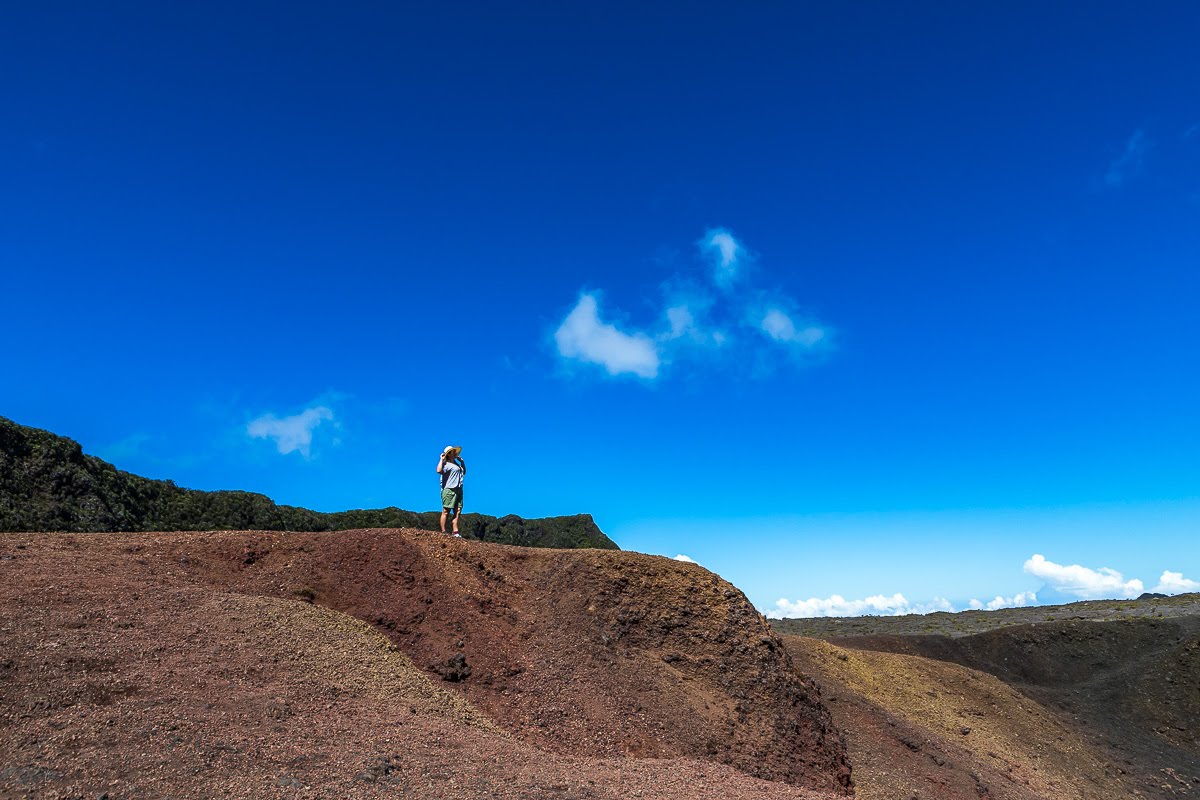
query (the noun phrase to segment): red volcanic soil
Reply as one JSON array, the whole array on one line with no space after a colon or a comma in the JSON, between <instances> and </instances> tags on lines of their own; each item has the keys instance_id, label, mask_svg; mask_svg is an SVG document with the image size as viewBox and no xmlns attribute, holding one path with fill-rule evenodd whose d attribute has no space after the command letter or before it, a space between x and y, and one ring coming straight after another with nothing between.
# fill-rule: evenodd
<instances>
[{"instance_id":1,"label":"red volcanic soil","mask_svg":"<svg viewBox=\"0 0 1200 800\"><path fill-rule=\"evenodd\" d=\"M833 798L850 792L845 746L811 681L800 677L785 649L738 590L698 566L620 551L555 551L468 542L420 531L370 530L329 533L0 534L0 797L368 797L383 793L446 798Z\"/></svg>"}]
</instances>

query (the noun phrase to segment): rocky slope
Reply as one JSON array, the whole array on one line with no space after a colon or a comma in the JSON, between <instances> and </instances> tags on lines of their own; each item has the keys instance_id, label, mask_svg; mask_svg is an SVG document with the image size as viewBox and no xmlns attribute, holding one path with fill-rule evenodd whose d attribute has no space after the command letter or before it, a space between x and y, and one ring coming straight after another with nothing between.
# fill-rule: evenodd
<instances>
[{"instance_id":1,"label":"rocky slope","mask_svg":"<svg viewBox=\"0 0 1200 800\"><path fill-rule=\"evenodd\" d=\"M400 790L410 797L544 797L548 798L725 797L833 798L851 791L844 744L812 681L801 677L786 650L738 590L698 566L618 551L557 551L468 542L420 531L366 530L335 533L228 532L0 535L0 735L0 796L206 797L223 795L264 797L371 796Z\"/></svg>"},{"instance_id":2,"label":"rocky slope","mask_svg":"<svg viewBox=\"0 0 1200 800\"><path fill-rule=\"evenodd\" d=\"M799 669L818 680L837 726L845 732L858 796L864 800L992 798L996 800L1118 800L1160 796L1156 790L1146 794L1102 748L1090 743L1082 726L992 675L952 663L908 655L844 648L820 640L784 635L785 643Z\"/></svg>"},{"instance_id":3,"label":"rocky slope","mask_svg":"<svg viewBox=\"0 0 1200 800\"><path fill-rule=\"evenodd\" d=\"M1082 621L1048 622L1010 627L966 637L868 635L837 640L848 647L898 653L910 653L961 665L994 675L1067 720L1112 764L1133 781L1146 796L1174 797L1200 793L1200 617L1122 619L1105 622Z\"/></svg>"},{"instance_id":4,"label":"rocky slope","mask_svg":"<svg viewBox=\"0 0 1200 800\"><path fill-rule=\"evenodd\" d=\"M804 630L822 634L825 641L785 635L797 663L805 664L829 692L846 693L895 716L915 707L926 714L943 702L956 670L997 681L1022 698L1017 705L1068 730L1074 743L1065 755L1050 742L1034 762L1085 775L1087 762L1103 763L1105 778L1128 797L1185 797L1200 794L1200 594L1169 597L1149 596L1134 601L1093 601L1057 606L940 616L932 620L918 616L776 621L775 630ZM883 747L870 736L864 752L861 737L871 726L839 714L839 704L829 704L840 727L848 731L850 752L860 788L872 785L869 759ZM943 688L929 687L928 698L872 694L840 676L849 664L865 664L875 684L902 687L920 686L927 674L938 674ZM972 703L991 717L1013 703ZM815 657L829 647L841 655L837 662ZM1011 729L1012 741L1036 741L1036 737ZM1103 796L1094 787L1081 796ZM983 683L957 683L978 688Z\"/></svg>"},{"instance_id":5,"label":"rocky slope","mask_svg":"<svg viewBox=\"0 0 1200 800\"><path fill-rule=\"evenodd\" d=\"M438 528L438 512L413 512L392 508L325 513L276 504L263 495L238 491L208 492L181 488L169 481L150 480L120 470L98 458L84 454L79 444L71 440L0 417L0 531L82 531L225 530L257 529L303 531L339 530L368 527L406 527L430 530ZM469 538L527 546L618 549L587 514L528 520L512 515L498 518L480 514L464 514L460 529Z\"/></svg>"}]
</instances>

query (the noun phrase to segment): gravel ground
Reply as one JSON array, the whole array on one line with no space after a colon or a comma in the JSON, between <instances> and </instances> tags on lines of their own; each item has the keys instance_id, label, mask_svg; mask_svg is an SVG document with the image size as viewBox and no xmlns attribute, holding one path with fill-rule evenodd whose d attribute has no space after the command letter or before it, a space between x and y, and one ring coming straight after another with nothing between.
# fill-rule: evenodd
<instances>
[{"instance_id":1,"label":"gravel ground","mask_svg":"<svg viewBox=\"0 0 1200 800\"><path fill-rule=\"evenodd\" d=\"M789 636L784 639L799 668L815 676L825 689L823 695L839 725L846 730L859 798L866 800L919 797L923 800L946 800L982 796L1003 800L1126 800L1145 796L1101 750L1092 746L1066 719L992 675L955 664L910 655L845 649L820 640Z\"/></svg>"},{"instance_id":2,"label":"gravel ground","mask_svg":"<svg viewBox=\"0 0 1200 800\"><path fill-rule=\"evenodd\" d=\"M413 660L381 627L307 601L286 584L281 598L233 591L197 574L195 561L207 558L196 537L173 540L150 534L43 536L1 534L0 553L0 797L73 798L348 798L386 796L457 799L474 798L834 798L840 793L763 780L711 759L600 757L572 748L546 748L480 708L461 687ZM443 543L424 534L410 538L426 549ZM576 691L603 694L607 687L587 682ZM590 682L595 669L580 672Z\"/></svg>"}]
</instances>

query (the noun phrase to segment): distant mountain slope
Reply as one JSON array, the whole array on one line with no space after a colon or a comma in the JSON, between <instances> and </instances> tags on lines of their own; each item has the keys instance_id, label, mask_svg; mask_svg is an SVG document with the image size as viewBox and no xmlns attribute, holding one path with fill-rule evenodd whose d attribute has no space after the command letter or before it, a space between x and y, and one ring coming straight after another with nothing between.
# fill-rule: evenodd
<instances>
[{"instance_id":1,"label":"distant mountain slope","mask_svg":"<svg viewBox=\"0 0 1200 800\"><path fill-rule=\"evenodd\" d=\"M1136 599L1079 601L1062 605L1031 606L984 611L938 612L922 615L796 618L772 620L771 626L780 633L824 639L878 635L897 636L946 636L954 638L973 635L1018 625L1060 621L1106 621L1147 618L1158 619L1200 615L1200 592L1169 596L1147 593Z\"/></svg>"},{"instance_id":2,"label":"distant mountain slope","mask_svg":"<svg viewBox=\"0 0 1200 800\"><path fill-rule=\"evenodd\" d=\"M78 442L0 417L0 531L78 531L267 530L320 531L375 527L438 529L438 512L414 512L391 508L324 513L274 503L264 495L240 491L204 491L181 488L170 481L154 480L127 473L98 458L84 454ZM587 514L527 520L513 515L500 518L479 514L464 514L460 528L465 536L499 543L546 547L619 549Z\"/></svg>"},{"instance_id":3,"label":"distant mountain slope","mask_svg":"<svg viewBox=\"0 0 1200 800\"><path fill-rule=\"evenodd\" d=\"M871 673L879 685L912 686L913 678L896 675L882 679L907 657L939 660L996 677L1076 729L1134 791L1128 797L1187 797L1200 783L1200 592L1169 597L1150 595L1135 600L1079 602L1065 605L922 616L779 620L771 623L776 632L804 634L846 649L851 659L868 659L875 665ZM962 724L976 728L968 713ZM845 719L838 719L843 726L855 727Z\"/></svg>"},{"instance_id":4,"label":"distant mountain slope","mask_svg":"<svg viewBox=\"0 0 1200 800\"><path fill-rule=\"evenodd\" d=\"M963 800L970 797L997 800L1124 800L1140 797L1138 784L1116 769L1106 748L1088 743L1086 729L994 676L956 664L916 656L845 648L817 639L784 635L782 639L800 673L813 677L822 688L822 699L846 737L858 800Z\"/></svg>"}]
</instances>

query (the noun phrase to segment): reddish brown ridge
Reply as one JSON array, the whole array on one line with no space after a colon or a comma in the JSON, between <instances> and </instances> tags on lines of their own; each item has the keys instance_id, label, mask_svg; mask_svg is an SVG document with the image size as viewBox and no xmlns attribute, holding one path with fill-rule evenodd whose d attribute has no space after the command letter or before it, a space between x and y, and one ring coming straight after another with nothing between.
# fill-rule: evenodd
<instances>
[{"instance_id":1,"label":"reddish brown ridge","mask_svg":"<svg viewBox=\"0 0 1200 800\"><path fill-rule=\"evenodd\" d=\"M111 534L3 534L0 573L3 714L0 718L0 792L5 796L205 797L210 796L366 796L400 789L419 797L833 797L851 792L844 744L811 682L797 674L785 649L738 590L698 566L621 551L552 551L470 542L412 530L367 530L330 533L219 532Z\"/></svg>"}]
</instances>

